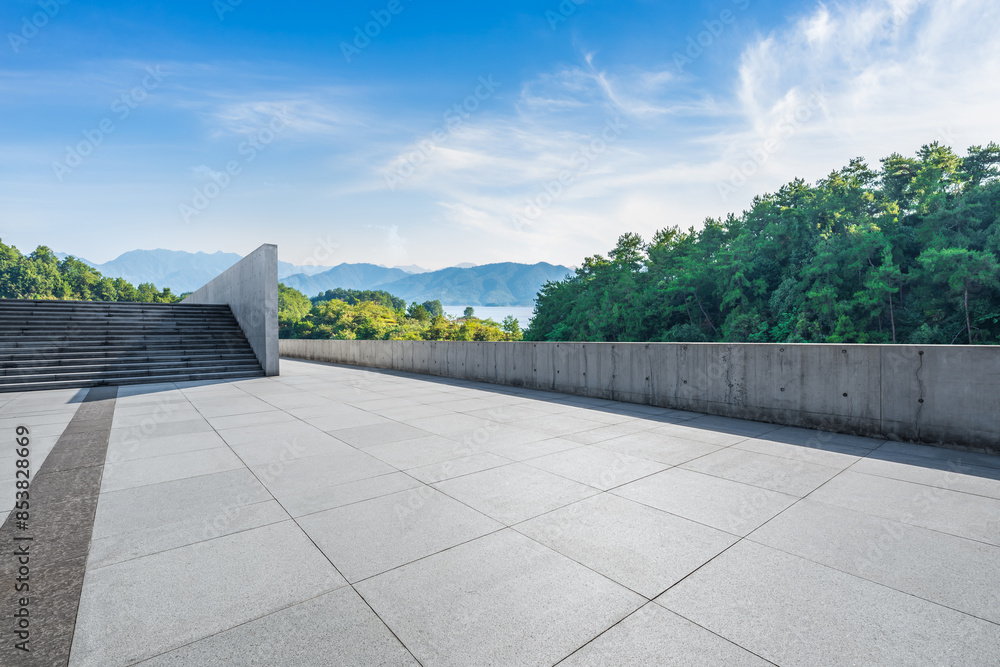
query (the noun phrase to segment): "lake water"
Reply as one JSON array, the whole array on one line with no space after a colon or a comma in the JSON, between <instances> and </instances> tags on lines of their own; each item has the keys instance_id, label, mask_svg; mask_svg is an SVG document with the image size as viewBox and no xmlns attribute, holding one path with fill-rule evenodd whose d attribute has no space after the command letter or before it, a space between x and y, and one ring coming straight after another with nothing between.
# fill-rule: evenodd
<instances>
[{"instance_id":1,"label":"lake water","mask_svg":"<svg viewBox=\"0 0 1000 667\"><path fill-rule=\"evenodd\" d=\"M475 316L484 319L490 318L501 324L503 319L509 315L514 316L518 321L522 329L526 329L532 316L534 308L533 306L509 306L497 307L473 306L475 312ZM443 305L444 312L448 315L454 317L462 317L466 306L462 305Z\"/></svg>"}]
</instances>

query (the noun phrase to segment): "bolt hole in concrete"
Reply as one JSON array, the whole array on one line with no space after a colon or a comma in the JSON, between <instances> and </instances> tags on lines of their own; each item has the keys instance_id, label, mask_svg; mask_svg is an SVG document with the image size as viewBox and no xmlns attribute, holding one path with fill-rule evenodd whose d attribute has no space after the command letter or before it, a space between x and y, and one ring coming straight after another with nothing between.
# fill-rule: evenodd
<instances>
[{"instance_id":1,"label":"bolt hole in concrete","mask_svg":"<svg viewBox=\"0 0 1000 667\"><path fill-rule=\"evenodd\" d=\"M848 395L847 393L843 393L843 397L847 397Z\"/></svg>"}]
</instances>

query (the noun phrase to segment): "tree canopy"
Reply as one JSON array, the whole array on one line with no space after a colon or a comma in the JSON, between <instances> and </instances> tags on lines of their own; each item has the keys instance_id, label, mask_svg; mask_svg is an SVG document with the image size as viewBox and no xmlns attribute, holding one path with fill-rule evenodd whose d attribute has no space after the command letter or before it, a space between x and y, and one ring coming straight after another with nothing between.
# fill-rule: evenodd
<instances>
[{"instance_id":1,"label":"tree canopy","mask_svg":"<svg viewBox=\"0 0 1000 667\"><path fill-rule=\"evenodd\" d=\"M540 293L526 338L532 340L802 342L968 344L1000 344L1000 146L972 146L964 157L935 142L921 148L914 159L893 153L875 170L859 158L811 186L797 179L771 194L756 197L749 210L720 219L708 218L700 230L666 227L647 241L635 234L625 233L607 256L591 256L566 280L546 283Z\"/></svg>"},{"instance_id":2,"label":"tree canopy","mask_svg":"<svg viewBox=\"0 0 1000 667\"><path fill-rule=\"evenodd\" d=\"M279 284L279 334L281 338L393 340L426 340L505 341L522 340L523 334L515 318L508 317L503 323L472 317L454 319L445 316L440 302L436 300L407 306L404 300L387 293L378 291L330 290L312 299L292 288ZM332 295L338 295L345 298L326 298Z\"/></svg>"},{"instance_id":3,"label":"tree canopy","mask_svg":"<svg viewBox=\"0 0 1000 667\"><path fill-rule=\"evenodd\" d=\"M49 299L173 303L181 297L173 294L169 288L159 290L150 283L143 283L137 287L121 278L109 278L71 255L60 260L50 248L41 245L29 255L23 255L15 246L3 244L0 240L0 298L15 299Z\"/></svg>"},{"instance_id":4,"label":"tree canopy","mask_svg":"<svg viewBox=\"0 0 1000 667\"><path fill-rule=\"evenodd\" d=\"M406 307L406 301L387 292L379 290L359 290L336 288L320 294L310 299L313 304L317 304L334 300L342 301L350 305L356 305L361 302L373 302L396 310Z\"/></svg>"}]
</instances>

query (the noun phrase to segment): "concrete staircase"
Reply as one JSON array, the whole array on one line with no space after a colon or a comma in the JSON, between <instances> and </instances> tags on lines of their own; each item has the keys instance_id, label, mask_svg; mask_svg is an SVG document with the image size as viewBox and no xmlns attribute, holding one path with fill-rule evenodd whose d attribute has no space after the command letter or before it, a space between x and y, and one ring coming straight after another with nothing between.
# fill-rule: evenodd
<instances>
[{"instance_id":1,"label":"concrete staircase","mask_svg":"<svg viewBox=\"0 0 1000 667\"><path fill-rule=\"evenodd\" d=\"M146 303L20 300L0 299L0 392L131 384L254 377L265 375L260 364L229 307L225 305L154 304Z\"/></svg>"}]
</instances>

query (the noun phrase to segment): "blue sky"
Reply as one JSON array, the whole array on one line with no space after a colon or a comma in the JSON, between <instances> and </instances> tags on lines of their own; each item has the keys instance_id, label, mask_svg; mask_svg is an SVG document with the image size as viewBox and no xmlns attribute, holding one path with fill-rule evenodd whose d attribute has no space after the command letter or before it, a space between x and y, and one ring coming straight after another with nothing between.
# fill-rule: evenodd
<instances>
[{"instance_id":1,"label":"blue sky","mask_svg":"<svg viewBox=\"0 0 1000 667\"><path fill-rule=\"evenodd\" d=\"M862 0L834 3L739 0L692 2L583 0L489 3L389 0L279 3L262 0L183 0L135 3L74 0L7 0L0 9L0 198L0 238L28 252L40 243L102 263L134 248L248 252L264 242L278 243L282 260L299 264L355 262L442 267L462 262L545 261L575 265L586 255L606 252L624 231L650 234L666 225L698 226L704 218L744 209L755 196L797 177L814 180L860 155L874 162L893 151L908 153L935 139L961 148L1000 139L1000 12L993 0Z\"/></svg>"}]
</instances>

